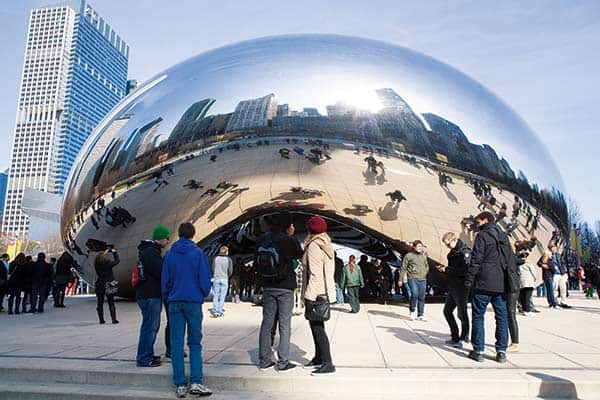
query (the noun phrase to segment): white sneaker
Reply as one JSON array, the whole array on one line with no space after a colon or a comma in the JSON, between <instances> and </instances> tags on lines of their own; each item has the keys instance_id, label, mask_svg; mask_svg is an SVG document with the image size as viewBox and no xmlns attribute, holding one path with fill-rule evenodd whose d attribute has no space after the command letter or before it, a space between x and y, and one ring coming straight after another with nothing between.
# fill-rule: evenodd
<instances>
[{"instance_id":1,"label":"white sneaker","mask_svg":"<svg viewBox=\"0 0 600 400\"><path fill-rule=\"evenodd\" d=\"M187 394L187 390L188 390L187 386L178 386L176 389L176 394L177 398L185 398Z\"/></svg>"},{"instance_id":2,"label":"white sneaker","mask_svg":"<svg viewBox=\"0 0 600 400\"><path fill-rule=\"evenodd\" d=\"M423 321L424 322L428 320L424 317L426 316L419 316L418 319L419 321Z\"/></svg>"},{"instance_id":3,"label":"white sneaker","mask_svg":"<svg viewBox=\"0 0 600 400\"><path fill-rule=\"evenodd\" d=\"M208 396L212 394L212 391L204 385L196 383L192 383L190 387L189 392L190 394L200 396Z\"/></svg>"},{"instance_id":4,"label":"white sneaker","mask_svg":"<svg viewBox=\"0 0 600 400\"><path fill-rule=\"evenodd\" d=\"M414 321L415 320L417 315L416 312L410 312L410 316L409 317L411 321Z\"/></svg>"}]
</instances>

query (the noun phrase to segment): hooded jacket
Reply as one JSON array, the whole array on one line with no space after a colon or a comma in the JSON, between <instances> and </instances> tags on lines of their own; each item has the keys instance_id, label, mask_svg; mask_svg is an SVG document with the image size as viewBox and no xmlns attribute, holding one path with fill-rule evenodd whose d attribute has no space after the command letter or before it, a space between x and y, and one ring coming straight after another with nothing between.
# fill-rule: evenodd
<instances>
[{"instance_id":1,"label":"hooded jacket","mask_svg":"<svg viewBox=\"0 0 600 400\"><path fill-rule=\"evenodd\" d=\"M145 280L139 282L136 288L136 298L138 299L161 298L162 259L161 252L161 246L152 240L143 240L138 246L139 260L143 266Z\"/></svg>"},{"instance_id":2,"label":"hooded jacket","mask_svg":"<svg viewBox=\"0 0 600 400\"><path fill-rule=\"evenodd\" d=\"M307 279L303 280L306 284L306 290L304 296L305 300L314 301L320 295L327 294L330 300L335 299L336 294L334 276L335 269L334 252L330 237L325 233L321 233L308 238L305 244L305 251L302 260L302 265L306 266Z\"/></svg>"},{"instance_id":3,"label":"hooded jacket","mask_svg":"<svg viewBox=\"0 0 600 400\"><path fill-rule=\"evenodd\" d=\"M162 271L162 296L168 303L176 301L203 303L205 299L209 294L211 289L211 275L209 263L205 254L191 239L181 238L172 245L170 251L164 256Z\"/></svg>"},{"instance_id":4,"label":"hooded jacket","mask_svg":"<svg viewBox=\"0 0 600 400\"><path fill-rule=\"evenodd\" d=\"M465 279L465 286L472 288L477 292L495 294L505 292L505 272L500 259L500 254L498 250L499 245L509 245L508 238L498 225L494 223L489 223L482 226L475 240L473 247L471 264L468 269Z\"/></svg>"},{"instance_id":5,"label":"hooded jacket","mask_svg":"<svg viewBox=\"0 0 600 400\"><path fill-rule=\"evenodd\" d=\"M259 246L272 244L278 252L283 265L280 267L287 268L284 279L276 280L263 277L260 278L262 283L263 288L273 288L295 290L297 286L296 274L292 265L292 260L301 258L303 254L302 249L296 238L281 232L268 232L259 237L257 242Z\"/></svg>"}]
</instances>

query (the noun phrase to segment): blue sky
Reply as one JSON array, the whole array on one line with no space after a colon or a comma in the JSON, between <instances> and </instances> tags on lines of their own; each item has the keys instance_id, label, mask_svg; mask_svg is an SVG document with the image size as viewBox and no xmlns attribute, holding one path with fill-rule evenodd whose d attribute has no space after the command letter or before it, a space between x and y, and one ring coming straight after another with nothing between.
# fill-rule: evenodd
<instances>
[{"instance_id":1,"label":"blue sky","mask_svg":"<svg viewBox=\"0 0 600 400\"><path fill-rule=\"evenodd\" d=\"M498 95L523 117L547 146L562 174L570 196L574 197L588 220L600 219L600 169L598 163L600 111L600 0L513 1L331 1L218 1L184 0L170 1L96 0L90 2L130 45L130 77L144 81L163 69L200 52L229 43L262 36L289 33L333 33L360 36L387 41L419 51L449 64L482 83ZM0 26L4 27L0 40L0 53L3 69L0 79L0 136L5 150L0 153L0 169L9 165L17 97L25 43L29 9L57 2L44 0L9 0L0 5Z\"/></svg>"}]
</instances>

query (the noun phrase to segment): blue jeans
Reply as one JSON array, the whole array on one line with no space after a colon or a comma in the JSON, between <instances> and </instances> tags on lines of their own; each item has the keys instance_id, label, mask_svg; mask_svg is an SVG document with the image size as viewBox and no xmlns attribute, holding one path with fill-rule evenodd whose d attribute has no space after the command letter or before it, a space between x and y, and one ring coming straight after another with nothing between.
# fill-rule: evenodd
<instances>
[{"instance_id":1,"label":"blue jeans","mask_svg":"<svg viewBox=\"0 0 600 400\"><path fill-rule=\"evenodd\" d=\"M554 288L554 279L555 278L551 277L549 278L545 278L544 280L544 284L546 291L546 295L549 307L557 306L557 302L555 297Z\"/></svg>"},{"instance_id":2,"label":"blue jeans","mask_svg":"<svg viewBox=\"0 0 600 400\"><path fill-rule=\"evenodd\" d=\"M187 385L187 380L185 375L184 356L184 351L183 346L186 326L187 326L188 336L187 344L189 349L190 373L190 383L195 383L202 384L202 348L201 344L202 336L202 320L203 316L201 303L191 302L176 301L169 303L169 317L171 348L171 358L173 373L173 383L177 386L183 386Z\"/></svg>"},{"instance_id":3,"label":"blue jeans","mask_svg":"<svg viewBox=\"0 0 600 400\"><path fill-rule=\"evenodd\" d=\"M159 331L162 306L162 302L161 298L149 298L147 299L138 299L137 302L142 314L142 324L140 329L136 360L138 366L148 365L152 362L154 355L154 345L158 331Z\"/></svg>"},{"instance_id":4,"label":"blue jeans","mask_svg":"<svg viewBox=\"0 0 600 400\"><path fill-rule=\"evenodd\" d=\"M472 328L471 339L474 351L478 353L484 353L485 339L484 319L486 310L489 303L491 303L494 310L496 326L495 335L496 341L495 346L496 352L506 352L508 344L508 318L507 303L504 294L482 294L474 293L472 299Z\"/></svg>"},{"instance_id":5,"label":"blue jeans","mask_svg":"<svg viewBox=\"0 0 600 400\"><path fill-rule=\"evenodd\" d=\"M228 287L228 279L214 279L212 287L213 293L213 307L212 312L215 314L222 314L223 312L224 305Z\"/></svg>"},{"instance_id":6,"label":"blue jeans","mask_svg":"<svg viewBox=\"0 0 600 400\"><path fill-rule=\"evenodd\" d=\"M338 283L335 283L336 291L336 305L343 305L344 303L344 291Z\"/></svg>"},{"instance_id":7,"label":"blue jeans","mask_svg":"<svg viewBox=\"0 0 600 400\"><path fill-rule=\"evenodd\" d=\"M415 312L415 310L418 310L418 316L424 316L425 299L425 295L427 280L418 280L414 278L408 278L408 285L410 288L411 293L410 300L410 313Z\"/></svg>"}]
</instances>

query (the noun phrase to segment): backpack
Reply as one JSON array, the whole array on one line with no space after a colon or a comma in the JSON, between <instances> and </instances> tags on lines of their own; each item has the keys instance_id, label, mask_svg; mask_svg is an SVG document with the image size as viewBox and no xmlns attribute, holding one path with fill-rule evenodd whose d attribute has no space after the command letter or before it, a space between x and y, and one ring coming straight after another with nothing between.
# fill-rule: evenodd
<instances>
[{"instance_id":1,"label":"backpack","mask_svg":"<svg viewBox=\"0 0 600 400\"><path fill-rule=\"evenodd\" d=\"M272 242L258 247L256 257L256 268L261 277L269 279L274 279L279 277L280 273L279 263L280 259L279 254L273 243Z\"/></svg>"},{"instance_id":2,"label":"backpack","mask_svg":"<svg viewBox=\"0 0 600 400\"><path fill-rule=\"evenodd\" d=\"M146 280L144 273L144 268L140 261L138 261L134 267L132 272L131 281L131 285L134 289L135 288L142 282Z\"/></svg>"},{"instance_id":3,"label":"backpack","mask_svg":"<svg viewBox=\"0 0 600 400\"><path fill-rule=\"evenodd\" d=\"M520 289L520 268L517 268L516 261L516 257L509 244L505 242L501 243L499 240L495 239L501 265L504 271L506 292L511 293L518 293Z\"/></svg>"}]
</instances>

